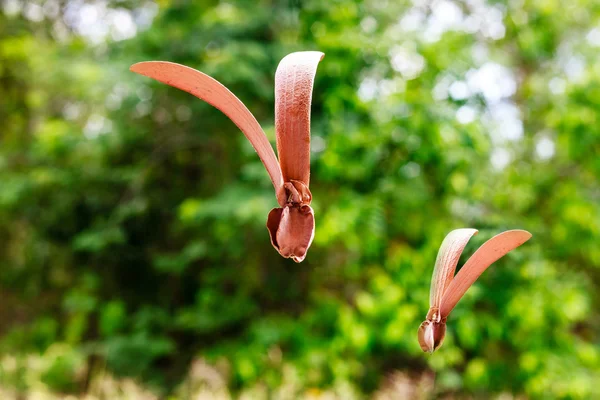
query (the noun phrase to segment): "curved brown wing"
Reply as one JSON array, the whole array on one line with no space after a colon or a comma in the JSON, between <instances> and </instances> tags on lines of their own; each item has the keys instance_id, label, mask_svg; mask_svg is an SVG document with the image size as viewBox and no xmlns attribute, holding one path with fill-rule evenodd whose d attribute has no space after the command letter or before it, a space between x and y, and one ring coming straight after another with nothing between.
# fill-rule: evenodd
<instances>
[{"instance_id":1,"label":"curved brown wing","mask_svg":"<svg viewBox=\"0 0 600 400\"><path fill-rule=\"evenodd\" d=\"M466 245L473 235L479 232L475 229L464 228L466 229L457 229L452 231L446 236L441 245L437 256L431 283L430 294L430 307L440 308L441 301L445 291L450 284L454 277L455 270L460 257Z\"/></svg>"},{"instance_id":2,"label":"curved brown wing","mask_svg":"<svg viewBox=\"0 0 600 400\"><path fill-rule=\"evenodd\" d=\"M283 190L283 179L281 170L273 149L259 123L245 105L236 96L217 80L199 71L180 64L161 61L151 61L134 64L130 67L131 71L154 79L187 92L210 104L227 115L244 134L253 146L264 165L270 177L276 192L279 202L285 204L285 194Z\"/></svg>"},{"instance_id":3,"label":"curved brown wing","mask_svg":"<svg viewBox=\"0 0 600 400\"><path fill-rule=\"evenodd\" d=\"M531 238L532 234L524 230L511 230L499 234L490 239L481 246L469 259L455 277L446 290L441 302L440 313L443 318L447 317L452 310L469 288L477 279L489 266L512 250L518 247Z\"/></svg>"}]
</instances>

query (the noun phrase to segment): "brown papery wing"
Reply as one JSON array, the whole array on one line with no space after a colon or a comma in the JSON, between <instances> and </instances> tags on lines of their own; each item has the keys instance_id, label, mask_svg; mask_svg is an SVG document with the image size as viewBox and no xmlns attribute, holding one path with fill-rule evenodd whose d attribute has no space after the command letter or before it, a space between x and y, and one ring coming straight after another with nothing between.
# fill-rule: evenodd
<instances>
[{"instance_id":1,"label":"brown papery wing","mask_svg":"<svg viewBox=\"0 0 600 400\"><path fill-rule=\"evenodd\" d=\"M245 135L252 145L266 168L275 189L279 204L285 204L285 193L283 189L283 179L280 167L273 149L259 123L243 102L217 80L201 72L186 66L169 62L155 61L137 63L131 66L130 70L139 74L144 75L187 92L210 104L228 116Z\"/></svg>"},{"instance_id":2,"label":"brown papery wing","mask_svg":"<svg viewBox=\"0 0 600 400\"><path fill-rule=\"evenodd\" d=\"M430 307L440 308L441 301L445 291L454 277L455 270L460 257L466 245L473 235L479 232L475 229L457 229L452 231L446 236L441 245L437 256L431 283L430 294Z\"/></svg>"},{"instance_id":3,"label":"brown papery wing","mask_svg":"<svg viewBox=\"0 0 600 400\"><path fill-rule=\"evenodd\" d=\"M512 250L518 247L530 239L532 235L528 232L524 230L510 230L497 235L485 242L469 259L455 277L446 290L441 302L440 313L443 318L447 317L457 303L476 280L489 266Z\"/></svg>"},{"instance_id":4,"label":"brown papery wing","mask_svg":"<svg viewBox=\"0 0 600 400\"><path fill-rule=\"evenodd\" d=\"M278 154L284 181L297 180L308 186L310 178L310 117L313 85L318 63L323 58L324 54L316 51L301 52L291 53L282 59L277 69L275 77L275 123Z\"/></svg>"}]
</instances>

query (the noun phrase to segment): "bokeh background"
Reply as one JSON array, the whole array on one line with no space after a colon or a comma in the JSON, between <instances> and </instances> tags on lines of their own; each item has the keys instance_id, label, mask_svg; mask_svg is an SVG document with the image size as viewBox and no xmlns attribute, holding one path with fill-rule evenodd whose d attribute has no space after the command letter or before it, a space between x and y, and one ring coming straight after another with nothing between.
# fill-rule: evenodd
<instances>
[{"instance_id":1,"label":"bokeh background","mask_svg":"<svg viewBox=\"0 0 600 400\"><path fill-rule=\"evenodd\" d=\"M593 0L428 1L351 0L176 1L0 0L0 397L4 399L253 399L600 398L600 186L600 2ZM186 93L129 72L129 65L144 60L169 60L197 68L221 81L249 106L274 144L273 75L281 57L298 49L326 52L315 81L312 120L312 190L317 224L315 242L301 265L280 257L271 246L265 224L267 213L276 203L269 178L249 143L233 124L217 110ZM462 227L479 228L461 261L495 233L518 227L533 232L533 239L489 268L450 316L445 346L430 357L420 350L415 334L427 311L430 279L439 244L450 230Z\"/></svg>"}]
</instances>

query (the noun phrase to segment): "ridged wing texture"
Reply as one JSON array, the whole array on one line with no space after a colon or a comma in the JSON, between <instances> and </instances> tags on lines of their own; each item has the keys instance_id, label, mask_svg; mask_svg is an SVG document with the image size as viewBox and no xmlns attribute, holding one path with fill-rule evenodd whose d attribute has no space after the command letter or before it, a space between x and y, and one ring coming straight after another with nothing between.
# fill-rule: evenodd
<instances>
[{"instance_id":1,"label":"ridged wing texture","mask_svg":"<svg viewBox=\"0 0 600 400\"><path fill-rule=\"evenodd\" d=\"M475 229L464 228L466 229L457 229L452 231L446 236L441 245L437 256L431 283L430 294L430 307L434 307L439 308L445 291L453 279L455 270L460 257L466 245L473 235L479 232Z\"/></svg>"},{"instance_id":2,"label":"ridged wing texture","mask_svg":"<svg viewBox=\"0 0 600 400\"><path fill-rule=\"evenodd\" d=\"M278 155L284 181L297 180L308 186L310 178L310 117L313 85L318 63L323 58L324 54L316 51L301 52L291 53L282 59L277 69L275 77L275 123Z\"/></svg>"}]
</instances>

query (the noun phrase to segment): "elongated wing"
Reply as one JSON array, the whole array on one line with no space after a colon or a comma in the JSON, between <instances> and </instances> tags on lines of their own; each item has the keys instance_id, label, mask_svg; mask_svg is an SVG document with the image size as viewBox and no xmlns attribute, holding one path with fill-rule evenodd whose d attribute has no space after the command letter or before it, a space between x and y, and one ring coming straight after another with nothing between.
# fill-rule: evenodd
<instances>
[{"instance_id":1,"label":"elongated wing","mask_svg":"<svg viewBox=\"0 0 600 400\"><path fill-rule=\"evenodd\" d=\"M456 267L460 257L466 245L473 235L479 232L475 229L457 229L452 231L446 236L439 249L432 278L430 292L430 307L439 308L445 291L453 279Z\"/></svg>"},{"instance_id":2,"label":"elongated wing","mask_svg":"<svg viewBox=\"0 0 600 400\"><path fill-rule=\"evenodd\" d=\"M187 92L210 104L228 116L244 134L255 149L266 168L275 189L279 202L285 204L285 194L283 190L283 179L280 167L272 147L257 120L244 104L236 96L217 80L199 71L183 65L169 62L156 61L138 63L131 66L130 70L139 74L144 75Z\"/></svg>"},{"instance_id":3,"label":"elongated wing","mask_svg":"<svg viewBox=\"0 0 600 400\"><path fill-rule=\"evenodd\" d=\"M441 302L440 313L443 318L448 316L457 303L476 280L489 266L512 250L518 247L530 239L532 235L528 232L524 230L511 230L499 234L490 239L481 246L469 259L455 277L446 290Z\"/></svg>"},{"instance_id":4,"label":"elongated wing","mask_svg":"<svg viewBox=\"0 0 600 400\"><path fill-rule=\"evenodd\" d=\"M324 57L323 53L315 51L300 52L292 53L282 59L277 69L275 77L275 121L278 155L284 181L287 182L291 180L302 181L308 188L310 177L310 117L313 85L318 63Z\"/></svg>"}]
</instances>

